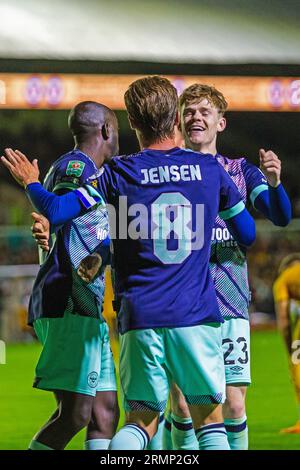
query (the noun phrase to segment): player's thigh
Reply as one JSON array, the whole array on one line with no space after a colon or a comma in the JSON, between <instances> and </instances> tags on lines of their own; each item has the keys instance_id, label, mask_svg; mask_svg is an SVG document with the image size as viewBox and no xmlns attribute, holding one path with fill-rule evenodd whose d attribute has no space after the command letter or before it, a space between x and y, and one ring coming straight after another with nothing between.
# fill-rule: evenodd
<instances>
[{"instance_id":1,"label":"player's thigh","mask_svg":"<svg viewBox=\"0 0 300 470\"><path fill-rule=\"evenodd\" d=\"M93 402L93 410L92 408L93 415L98 417L109 416L119 415L119 411L117 391L103 391L101 392L97 392Z\"/></svg>"},{"instance_id":2,"label":"player's thigh","mask_svg":"<svg viewBox=\"0 0 300 470\"><path fill-rule=\"evenodd\" d=\"M67 391L60 391L60 413L59 417L67 422L74 423L78 422L84 426L88 425L91 418L92 413L93 403L95 398L92 396L84 394L71 392Z\"/></svg>"},{"instance_id":3,"label":"player's thigh","mask_svg":"<svg viewBox=\"0 0 300 470\"><path fill-rule=\"evenodd\" d=\"M191 327L169 329L166 336L167 366L174 381L181 389L189 405L206 405L222 403L225 399L225 380L221 336L220 324L211 323Z\"/></svg>"},{"instance_id":4,"label":"player's thigh","mask_svg":"<svg viewBox=\"0 0 300 470\"><path fill-rule=\"evenodd\" d=\"M70 383L70 374L67 374L71 368L69 353L72 344L73 326L71 317L67 314L62 317L48 318L43 318L37 319L34 323L34 329L39 340L42 344L42 350L36 367L35 376L34 387L51 391L69 389ZM74 391L71 386L70 391Z\"/></svg>"},{"instance_id":5,"label":"player's thigh","mask_svg":"<svg viewBox=\"0 0 300 470\"><path fill-rule=\"evenodd\" d=\"M222 341L224 360L226 383L228 385L244 385L246 386L251 384L250 361L250 324L248 320L240 318L227 318L221 326L222 336Z\"/></svg>"},{"instance_id":6,"label":"player's thigh","mask_svg":"<svg viewBox=\"0 0 300 470\"><path fill-rule=\"evenodd\" d=\"M102 322L98 319L89 317L85 317L70 313L65 313L64 317L60 318L42 319L38 320L34 325L38 336L43 338L43 349L36 370L36 374L35 387L48 390L60 390L92 396L95 396L100 375L101 357L102 333ZM43 327L43 335L40 334L41 324Z\"/></svg>"},{"instance_id":7,"label":"player's thigh","mask_svg":"<svg viewBox=\"0 0 300 470\"><path fill-rule=\"evenodd\" d=\"M164 363L165 362L164 339L163 329L146 329L129 331L120 336L120 374L121 390L123 395L125 411L151 411L158 412L164 410L167 402L169 387L168 378Z\"/></svg>"},{"instance_id":8,"label":"player's thigh","mask_svg":"<svg viewBox=\"0 0 300 470\"><path fill-rule=\"evenodd\" d=\"M179 416L183 418L188 418L190 417L190 413L188 405L182 392L178 386L173 382L171 385L170 390L170 405L172 412Z\"/></svg>"}]
</instances>

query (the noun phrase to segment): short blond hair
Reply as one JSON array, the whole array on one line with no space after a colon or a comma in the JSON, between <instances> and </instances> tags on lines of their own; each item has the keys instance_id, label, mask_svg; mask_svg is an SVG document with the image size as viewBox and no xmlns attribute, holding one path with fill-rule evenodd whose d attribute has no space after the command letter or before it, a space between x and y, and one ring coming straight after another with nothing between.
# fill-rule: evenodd
<instances>
[{"instance_id":1,"label":"short blond hair","mask_svg":"<svg viewBox=\"0 0 300 470\"><path fill-rule=\"evenodd\" d=\"M203 84L195 83L185 89L179 98L179 106L181 110L185 104L190 104L206 99L213 105L217 108L219 112L223 115L227 109L228 104L223 94L218 90L215 87Z\"/></svg>"},{"instance_id":2,"label":"short blond hair","mask_svg":"<svg viewBox=\"0 0 300 470\"><path fill-rule=\"evenodd\" d=\"M158 141L162 141L166 138L174 135L174 129L178 108L178 97L176 89L168 79L158 76L150 76L133 81L125 93L124 98L128 116L129 119L134 128L140 132L144 141L148 144Z\"/></svg>"}]
</instances>

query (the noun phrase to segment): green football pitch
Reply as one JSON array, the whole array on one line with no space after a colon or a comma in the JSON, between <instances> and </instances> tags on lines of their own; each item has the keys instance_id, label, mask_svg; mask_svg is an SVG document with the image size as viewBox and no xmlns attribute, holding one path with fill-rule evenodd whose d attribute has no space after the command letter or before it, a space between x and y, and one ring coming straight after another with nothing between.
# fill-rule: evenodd
<instances>
[{"instance_id":1,"label":"green football pitch","mask_svg":"<svg viewBox=\"0 0 300 470\"><path fill-rule=\"evenodd\" d=\"M297 409L292 386L289 379L286 357L282 342L275 330L267 332L256 332L252 334L252 374L253 384L249 390L247 402L248 412L248 419L251 449L300 449L300 435L279 435L279 429L294 424L297 417ZM50 393L32 389L31 385L35 366L40 350L39 344L21 344L7 346L7 365L0 365L0 449L26 449L29 441L54 410L54 400ZM69 445L67 449L82 449L84 438L83 431L75 437Z\"/></svg>"}]
</instances>

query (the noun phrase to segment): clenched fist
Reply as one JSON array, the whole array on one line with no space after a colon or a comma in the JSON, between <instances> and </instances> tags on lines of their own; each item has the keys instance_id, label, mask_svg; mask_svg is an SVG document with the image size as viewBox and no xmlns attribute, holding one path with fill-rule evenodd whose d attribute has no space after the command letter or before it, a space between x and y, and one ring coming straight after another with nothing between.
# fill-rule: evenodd
<instances>
[{"instance_id":1,"label":"clenched fist","mask_svg":"<svg viewBox=\"0 0 300 470\"><path fill-rule=\"evenodd\" d=\"M269 185L273 187L277 187L280 183L281 169L281 162L278 157L274 152L270 150L266 151L263 149L259 149L260 165L260 169L264 174L267 180Z\"/></svg>"}]
</instances>

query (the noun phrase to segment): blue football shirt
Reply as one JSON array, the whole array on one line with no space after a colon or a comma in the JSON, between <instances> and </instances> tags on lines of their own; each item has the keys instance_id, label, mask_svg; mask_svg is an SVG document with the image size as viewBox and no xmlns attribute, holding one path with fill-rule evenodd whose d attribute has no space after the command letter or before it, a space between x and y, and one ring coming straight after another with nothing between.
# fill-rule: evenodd
<instances>
[{"instance_id":1,"label":"blue football shirt","mask_svg":"<svg viewBox=\"0 0 300 470\"><path fill-rule=\"evenodd\" d=\"M102 308L104 293L104 274L103 269L93 281L87 284L76 274L81 260L93 252L101 246L109 259L110 254L108 216L105 208L101 204L93 205L93 210L83 213L75 219L60 226L55 227L51 249L41 266L34 284L29 306L29 324L33 324L35 319L45 317L62 317L67 311L83 316L88 316L104 320L102 316ZM83 185L88 179L92 187L96 182L96 175L99 171L93 160L79 150L72 150L55 161L46 176L43 186L49 191L59 194L65 193Z\"/></svg>"},{"instance_id":2,"label":"blue football shirt","mask_svg":"<svg viewBox=\"0 0 300 470\"><path fill-rule=\"evenodd\" d=\"M213 157L183 149L176 148L166 151L147 149L133 155L113 158L111 162L103 166L97 177L98 188L110 206L110 226L113 242L115 270L115 291L118 308L119 329L121 333L134 329L168 327L182 327L222 321L209 268L209 262L212 231L217 215L226 220L241 212L245 207L238 189L221 165ZM87 180L85 186L75 191L86 209L90 209L95 203L99 204L99 197L93 197L95 190Z\"/></svg>"}]
</instances>

